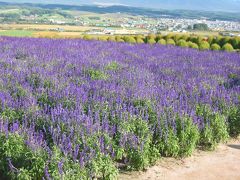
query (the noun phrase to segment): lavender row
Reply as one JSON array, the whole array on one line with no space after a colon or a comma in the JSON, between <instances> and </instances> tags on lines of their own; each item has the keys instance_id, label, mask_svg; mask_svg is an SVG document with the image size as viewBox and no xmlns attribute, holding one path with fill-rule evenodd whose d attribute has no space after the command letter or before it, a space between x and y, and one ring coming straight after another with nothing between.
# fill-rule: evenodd
<instances>
[{"instance_id":1,"label":"lavender row","mask_svg":"<svg viewBox=\"0 0 240 180\"><path fill-rule=\"evenodd\" d=\"M201 51L170 46L140 44L136 45L122 43L76 40L60 40L25 38L5 38L0 41L0 113L1 117L0 124L0 151L4 154L0 159L3 167L0 171L6 177L16 177L42 179L90 179L95 178L112 179L116 178L119 169L143 169L152 164L162 156L189 156L196 147L214 148L218 142L226 140L229 135L237 135L239 131L240 71L240 55L236 53ZM22 160L21 157L27 154L32 158ZM39 170L34 169L31 163L35 163ZM20 152L18 156L14 153L13 148ZM9 145L9 141L18 143ZM20 159L23 163L19 163Z\"/></svg>"}]
</instances>

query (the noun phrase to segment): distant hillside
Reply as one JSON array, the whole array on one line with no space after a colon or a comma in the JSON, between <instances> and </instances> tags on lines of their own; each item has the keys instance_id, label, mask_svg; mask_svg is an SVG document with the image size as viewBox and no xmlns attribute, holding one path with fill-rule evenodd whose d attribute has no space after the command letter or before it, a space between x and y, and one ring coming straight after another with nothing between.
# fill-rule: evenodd
<instances>
[{"instance_id":1,"label":"distant hillside","mask_svg":"<svg viewBox=\"0 0 240 180\"><path fill-rule=\"evenodd\" d=\"M149 0L130 0L132 1L126 0L107 0L109 1L103 0L37 0L39 1L33 0L3 0L6 2L16 2L21 3L25 2L32 3L37 3L35 2L46 4L66 4L79 5L86 4L91 5L95 4L110 5L117 5L122 4L130 6L139 7L145 7L159 9L178 9L197 10L214 11L239 12L240 10L240 0Z\"/></svg>"},{"instance_id":2,"label":"distant hillside","mask_svg":"<svg viewBox=\"0 0 240 180\"><path fill-rule=\"evenodd\" d=\"M104 14L105 13L124 13L134 15L139 15L151 17L159 17L166 16L176 18L190 18L192 19L197 18L199 19L204 17L210 20L222 20L239 21L240 19L240 12L238 13L224 12L202 11L190 10L160 10L141 8L126 6L109 6L87 5L83 5L79 6L75 5L50 4L43 4L21 3L12 3L0 2L0 5L2 9L4 5L6 7L14 6L22 8L38 8L48 10L71 10L84 11L88 12Z\"/></svg>"}]
</instances>

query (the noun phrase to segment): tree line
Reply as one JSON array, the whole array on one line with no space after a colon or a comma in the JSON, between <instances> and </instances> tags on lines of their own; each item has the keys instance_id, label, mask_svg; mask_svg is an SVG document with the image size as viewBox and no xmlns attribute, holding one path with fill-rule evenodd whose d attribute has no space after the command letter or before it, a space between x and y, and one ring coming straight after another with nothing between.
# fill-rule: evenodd
<instances>
[{"instance_id":1,"label":"tree line","mask_svg":"<svg viewBox=\"0 0 240 180\"><path fill-rule=\"evenodd\" d=\"M240 37L236 37L214 36L205 36L185 34L184 35L178 34L171 34L165 35L157 34L159 35L151 34L146 36L142 35L136 35L114 36L99 36L85 35L84 34L83 39L87 40L91 40L112 41L117 42L138 43L155 44L157 43L163 45L174 45L182 47L186 47L203 50L214 50L235 51L240 51Z\"/></svg>"}]
</instances>

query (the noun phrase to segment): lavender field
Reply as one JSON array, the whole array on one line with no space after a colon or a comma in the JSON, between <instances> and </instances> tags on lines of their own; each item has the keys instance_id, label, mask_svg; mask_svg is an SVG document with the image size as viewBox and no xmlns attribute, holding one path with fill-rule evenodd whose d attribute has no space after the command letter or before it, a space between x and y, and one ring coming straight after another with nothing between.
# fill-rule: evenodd
<instances>
[{"instance_id":1,"label":"lavender field","mask_svg":"<svg viewBox=\"0 0 240 180\"><path fill-rule=\"evenodd\" d=\"M0 39L0 179L117 179L119 171L130 170L142 170L152 165L162 157L179 157L190 156L196 148L210 150L215 148L218 143L226 141L230 137L239 136L240 129L240 53L235 53L204 51L170 46L152 45L143 44L137 45L122 43L76 40L59 40L5 37Z\"/></svg>"}]
</instances>

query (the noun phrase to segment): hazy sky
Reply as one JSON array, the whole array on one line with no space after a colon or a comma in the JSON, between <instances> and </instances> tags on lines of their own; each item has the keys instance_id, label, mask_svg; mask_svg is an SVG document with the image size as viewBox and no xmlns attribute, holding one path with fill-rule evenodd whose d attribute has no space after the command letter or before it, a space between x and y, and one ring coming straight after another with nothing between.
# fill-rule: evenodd
<instances>
[{"instance_id":1,"label":"hazy sky","mask_svg":"<svg viewBox=\"0 0 240 180\"><path fill-rule=\"evenodd\" d=\"M20 3L22 2L43 3L53 3L70 4L74 4L78 5L85 4L95 4L114 5L125 5L143 7L148 7L160 9L188 9L215 10L232 11L236 11L240 12L240 0L36 0L0 0L0 1L9 2L16 2Z\"/></svg>"}]
</instances>

